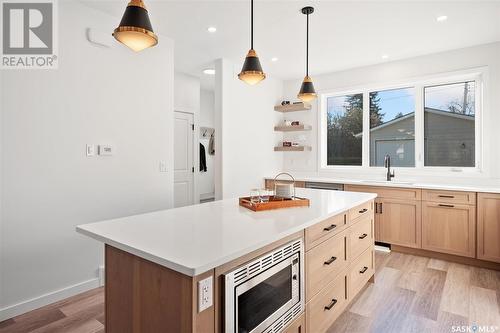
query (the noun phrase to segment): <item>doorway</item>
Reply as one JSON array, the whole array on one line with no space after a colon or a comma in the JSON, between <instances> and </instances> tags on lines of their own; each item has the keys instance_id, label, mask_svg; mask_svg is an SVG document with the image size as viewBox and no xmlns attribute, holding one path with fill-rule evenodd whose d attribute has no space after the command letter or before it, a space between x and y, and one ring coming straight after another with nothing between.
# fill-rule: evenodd
<instances>
[{"instance_id":1,"label":"doorway","mask_svg":"<svg viewBox=\"0 0 500 333\"><path fill-rule=\"evenodd\" d=\"M181 207L194 204L194 164L193 160L194 124L194 115L190 113L175 111L174 122L174 207Z\"/></svg>"}]
</instances>

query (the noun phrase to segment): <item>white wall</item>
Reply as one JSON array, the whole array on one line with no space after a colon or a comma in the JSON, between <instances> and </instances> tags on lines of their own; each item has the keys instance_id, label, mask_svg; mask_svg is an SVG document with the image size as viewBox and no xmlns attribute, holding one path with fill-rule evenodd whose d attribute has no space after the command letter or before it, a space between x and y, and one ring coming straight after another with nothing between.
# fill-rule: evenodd
<instances>
[{"instance_id":1,"label":"white wall","mask_svg":"<svg viewBox=\"0 0 500 333\"><path fill-rule=\"evenodd\" d=\"M484 161L483 178L500 178L500 151L497 146L500 141L500 133L497 128L500 121L500 95L496 92L500 91L500 43L495 43L403 60L322 75L313 76L315 87L318 92L327 92L333 90L341 90L361 86L383 84L419 77L426 76L487 66L488 72L485 82L485 100L482 120L483 124L483 151ZM318 171L317 155L318 147L317 133L318 121L317 103L313 103L313 108L311 112L296 113L296 118L313 126L313 130L308 136L308 142L313 148L311 152L285 155L284 168L291 171L313 173ZM301 79L286 81L284 85L284 96L294 100L300 86ZM355 173L337 170L333 172L320 172L321 176L347 177L360 176L359 170ZM377 171L370 171L365 176L374 176ZM426 180L430 180L434 176L430 174L425 176ZM450 174L450 178L456 178L457 174ZM465 179L461 175L460 179Z\"/></svg>"},{"instance_id":2,"label":"white wall","mask_svg":"<svg viewBox=\"0 0 500 333\"><path fill-rule=\"evenodd\" d=\"M90 27L109 35L119 20L73 1L60 1L59 6L59 70L12 70L3 72L1 101L3 120L2 128L3 234L2 243L4 255L0 264L3 276L3 293L0 299L0 320L83 290L97 286L97 269L103 262L103 245L76 233L75 225L172 207L173 172L172 167L173 145L173 41L160 35L159 46L136 54L113 41L110 48L97 48L86 42L85 29ZM116 150L113 157L85 157L85 146L87 144L112 144ZM167 161L168 169L166 173L159 173L159 161Z\"/></svg>"},{"instance_id":3,"label":"white wall","mask_svg":"<svg viewBox=\"0 0 500 333\"><path fill-rule=\"evenodd\" d=\"M216 98L215 108L216 133L220 133L222 127L222 136L217 139L216 153L221 160L222 183L221 193L217 193L218 188L216 187L216 196L221 195L225 198L248 195L251 188L263 188L263 177L267 175L274 175L283 168L283 153L273 151L274 147L283 137L272 129L281 119L281 115L273 110L273 106L280 101L282 94L282 81L274 79L269 77L257 85L251 86L239 80L237 76L241 68L241 64L234 64L226 59L216 61L216 70L219 76L216 80L215 88ZM216 161L216 184L218 167ZM222 157L221 153L220 144L222 144Z\"/></svg>"},{"instance_id":4,"label":"white wall","mask_svg":"<svg viewBox=\"0 0 500 333\"><path fill-rule=\"evenodd\" d=\"M213 197L215 192L214 175L214 156L209 154L208 153L209 142L210 136L203 138L200 136L200 132L197 132L196 135L199 142L204 145L206 154L207 172L199 172L198 184L199 188L200 198L206 198ZM212 91L202 89L200 99L200 108L199 127L205 127L214 128L214 113L215 107L214 92Z\"/></svg>"}]
</instances>

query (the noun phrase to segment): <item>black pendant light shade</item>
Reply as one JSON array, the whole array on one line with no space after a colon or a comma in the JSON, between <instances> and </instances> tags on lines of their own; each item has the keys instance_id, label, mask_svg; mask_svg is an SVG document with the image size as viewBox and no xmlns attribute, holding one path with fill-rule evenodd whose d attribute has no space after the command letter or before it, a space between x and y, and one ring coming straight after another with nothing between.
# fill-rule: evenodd
<instances>
[{"instance_id":1,"label":"black pendant light shade","mask_svg":"<svg viewBox=\"0 0 500 333\"><path fill-rule=\"evenodd\" d=\"M254 49L250 49L246 57L241 71L238 75L239 79L251 85L254 85L265 79L266 76L262 69L259 59Z\"/></svg>"},{"instance_id":2,"label":"black pendant light shade","mask_svg":"<svg viewBox=\"0 0 500 333\"><path fill-rule=\"evenodd\" d=\"M301 12L307 16L307 22L306 45L306 75L303 81L299 92L298 97L300 99L304 102L308 102L316 98L317 96L312 80L309 76L308 70L309 50L309 15L314 12L314 7L304 7Z\"/></svg>"},{"instance_id":3,"label":"black pendant light shade","mask_svg":"<svg viewBox=\"0 0 500 333\"><path fill-rule=\"evenodd\" d=\"M148 12L142 0L131 0L128 4L119 26L115 29L113 34L114 38L134 51L140 51L146 48L154 46L158 43L158 38L154 32L151 23L149 19Z\"/></svg>"},{"instance_id":4,"label":"black pendant light shade","mask_svg":"<svg viewBox=\"0 0 500 333\"><path fill-rule=\"evenodd\" d=\"M253 47L253 0L251 0L251 47L247 54L241 71L238 75L239 79L251 85L254 85L265 79L266 76L262 69L258 56Z\"/></svg>"},{"instance_id":5,"label":"black pendant light shade","mask_svg":"<svg viewBox=\"0 0 500 333\"><path fill-rule=\"evenodd\" d=\"M305 102L308 102L315 99L317 97L312 80L309 76L306 76L303 81L298 95L298 98Z\"/></svg>"}]
</instances>

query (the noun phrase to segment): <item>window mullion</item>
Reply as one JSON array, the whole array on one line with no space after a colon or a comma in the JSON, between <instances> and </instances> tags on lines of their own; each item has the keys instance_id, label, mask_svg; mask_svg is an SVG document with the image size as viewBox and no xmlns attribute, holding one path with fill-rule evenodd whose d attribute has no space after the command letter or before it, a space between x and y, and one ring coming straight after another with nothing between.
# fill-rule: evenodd
<instances>
[{"instance_id":1,"label":"window mullion","mask_svg":"<svg viewBox=\"0 0 500 333\"><path fill-rule=\"evenodd\" d=\"M362 149L362 167L366 168L370 167L370 112L369 91L363 91L363 126Z\"/></svg>"},{"instance_id":2,"label":"window mullion","mask_svg":"<svg viewBox=\"0 0 500 333\"><path fill-rule=\"evenodd\" d=\"M415 88L415 166L418 170L424 167L424 153L425 155L424 146L424 97L424 89L423 85L416 85Z\"/></svg>"}]
</instances>

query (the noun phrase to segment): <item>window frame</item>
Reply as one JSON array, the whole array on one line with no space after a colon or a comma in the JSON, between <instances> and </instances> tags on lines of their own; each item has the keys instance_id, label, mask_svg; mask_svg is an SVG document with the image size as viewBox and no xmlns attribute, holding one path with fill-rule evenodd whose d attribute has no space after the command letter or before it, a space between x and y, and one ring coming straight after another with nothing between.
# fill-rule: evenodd
<instances>
[{"instance_id":1,"label":"window frame","mask_svg":"<svg viewBox=\"0 0 500 333\"><path fill-rule=\"evenodd\" d=\"M482 116L484 107L485 79L487 75L487 69L483 67L468 70L459 71L391 82L384 82L362 86L357 86L341 89L320 91L318 101L318 165L319 171L351 171L355 172L385 169L384 167L370 166L370 113L369 96L370 92L409 88L414 89L415 107L415 167L397 167L401 174L415 175L420 174L437 174L464 173L479 174L483 173L483 154L482 150L483 134ZM475 84L475 167L424 166L424 106L425 100L424 91L425 87L457 83L474 80ZM363 94L363 117L362 166L334 165L327 165L327 99L331 97L338 97L353 94Z\"/></svg>"}]
</instances>

